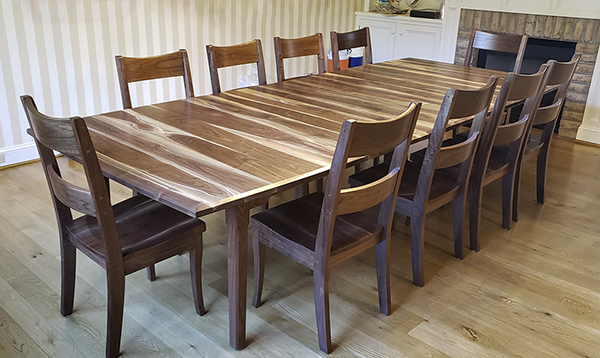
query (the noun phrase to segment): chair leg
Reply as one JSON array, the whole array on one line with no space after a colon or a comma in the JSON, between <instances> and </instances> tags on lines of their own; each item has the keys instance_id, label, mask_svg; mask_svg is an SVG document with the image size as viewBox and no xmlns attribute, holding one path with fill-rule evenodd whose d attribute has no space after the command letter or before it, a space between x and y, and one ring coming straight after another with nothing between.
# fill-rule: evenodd
<instances>
[{"instance_id":1,"label":"chair leg","mask_svg":"<svg viewBox=\"0 0 600 358\"><path fill-rule=\"evenodd\" d=\"M454 253L456 258L463 259L464 257L463 232L463 225L464 205L465 199L464 195L458 195L460 196L453 201L453 218L454 240Z\"/></svg>"},{"instance_id":2,"label":"chair leg","mask_svg":"<svg viewBox=\"0 0 600 358\"><path fill-rule=\"evenodd\" d=\"M411 254L412 260L413 282L416 286L422 287L424 285L423 270L423 262L424 240L423 231L424 233L424 216L422 212L415 215L414 210L411 219Z\"/></svg>"},{"instance_id":3,"label":"chair leg","mask_svg":"<svg viewBox=\"0 0 600 358\"><path fill-rule=\"evenodd\" d=\"M376 245L376 259L377 279L379 299L380 312L386 316L391 313L390 277L389 270L389 238Z\"/></svg>"},{"instance_id":4,"label":"chair leg","mask_svg":"<svg viewBox=\"0 0 600 358\"><path fill-rule=\"evenodd\" d=\"M547 166L548 152L548 148L543 148L540 152L537 157L537 171L536 176L537 198L537 202L542 204L544 203L545 189L546 176Z\"/></svg>"},{"instance_id":5,"label":"chair leg","mask_svg":"<svg viewBox=\"0 0 600 358\"><path fill-rule=\"evenodd\" d=\"M69 315L73 312L76 272L76 249L71 243L66 242L62 244L61 263L61 315L65 316Z\"/></svg>"},{"instance_id":6,"label":"chair leg","mask_svg":"<svg viewBox=\"0 0 600 358\"><path fill-rule=\"evenodd\" d=\"M268 200L266 203L261 206L263 212L264 211L265 211L269 209L269 205Z\"/></svg>"},{"instance_id":7,"label":"chair leg","mask_svg":"<svg viewBox=\"0 0 600 358\"><path fill-rule=\"evenodd\" d=\"M153 263L152 265L148 266L147 269L147 276L150 281L155 281L157 277L156 275L155 266Z\"/></svg>"},{"instance_id":8,"label":"chair leg","mask_svg":"<svg viewBox=\"0 0 600 358\"><path fill-rule=\"evenodd\" d=\"M305 184L304 184L295 188L294 189L294 198L296 199L300 198L309 194L309 184L307 183Z\"/></svg>"},{"instance_id":9,"label":"chair leg","mask_svg":"<svg viewBox=\"0 0 600 358\"><path fill-rule=\"evenodd\" d=\"M313 279L316 316L318 334L319 346L324 353L330 353L332 350L330 326L329 298L328 285L328 281L329 273L327 269L319 268L313 271Z\"/></svg>"},{"instance_id":10,"label":"chair leg","mask_svg":"<svg viewBox=\"0 0 600 358\"><path fill-rule=\"evenodd\" d=\"M512 194L512 214L511 212L512 221L518 222L518 216L520 196L520 188L521 162L521 158L514 174ZM510 175L508 173L503 179L503 186L505 186L504 179ZM504 199L504 192L503 193L503 201ZM505 190L503 187L503 191Z\"/></svg>"},{"instance_id":11,"label":"chair leg","mask_svg":"<svg viewBox=\"0 0 600 358\"><path fill-rule=\"evenodd\" d=\"M253 243L254 265L254 281L255 285L252 306L256 308L261 305L261 301L264 278L265 260L265 252L266 246L259 242L257 232L253 236Z\"/></svg>"},{"instance_id":12,"label":"chair leg","mask_svg":"<svg viewBox=\"0 0 600 358\"><path fill-rule=\"evenodd\" d=\"M502 227L510 231L513 217L513 206L518 205L515 199L519 196L514 191L519 189L515 184L515 172L509 173L502 177Z\"/></svg>"},{"instance_id":13,"label":"chair leg","mask_svg":"<svg viewBox=\"0 0 600 358\"><path fill-rule=\"evenodd\" d=\"M319 192L323 192L324 186L324 180L325 179L321 178L316 181L316 191Z\"/></svg>"},{"instance_id":14,"label":"chair leg","mask_svg":"<svg viewBox=\"0 0 600 358\"><path fill-rule=\"evenodd\" d=\"M192 285L193 294L196 313L201 316L207 312L204 303L203 299L202 282L202 260L203 250L202 235L197 240L197 245L195 248L191 249L189 253L190 257L190 269Z\"/></svg>"},{"instance_id":15,"label":"chair leg","mask_svg":"<svg viewBox=\"0 0 600 358\"><path fill-rule=\"evenodd\" d=\"M468 196L469 224L470 249L476 252L480 250L479 233L479 224L481 219L482 189L479 185L475 188L470 186L469 189Z\"/></svg>"},{"instance_id":16,"label":"chair leg","mask_svg":"<svg viewBox=\"0 0 600 358\"><path fill-rule=\"evenodd\" d=\"M117 357L119 354L122 328L124 301L125 278L124 275L113 272L107 271L107 292L108 298L107 311L107 332L106 357L110 358Z\"/></svg>"}]
</instances>

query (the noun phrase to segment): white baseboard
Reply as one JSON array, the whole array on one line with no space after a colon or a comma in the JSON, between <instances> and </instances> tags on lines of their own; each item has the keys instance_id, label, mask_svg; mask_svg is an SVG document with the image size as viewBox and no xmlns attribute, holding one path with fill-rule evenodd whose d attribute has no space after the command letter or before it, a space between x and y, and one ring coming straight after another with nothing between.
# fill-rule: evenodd
<instances>
[{"instance_id":1,"label":"white baseboard","mask_svg":"<svg viewBox=\"0 0 600 358\"><path fill-rule=\"evenodd\" d=\"M577 133L576 139L579 140L593 143L598 144L600 144L600 130L596 127L592 127L581 125L578 130Z\"/></svg>"},{"instance_id":2,"label":"white baseboard","mask_svg":"<svg viewBox=\"0 0 600 358\"><path fill-rule=\"evenodd\" d=\"M35 143L32 142L8 147L0 148L0 168L6 166L12 165L28 161L38 159L39 157Z\"/></svg>"}]
</instances>

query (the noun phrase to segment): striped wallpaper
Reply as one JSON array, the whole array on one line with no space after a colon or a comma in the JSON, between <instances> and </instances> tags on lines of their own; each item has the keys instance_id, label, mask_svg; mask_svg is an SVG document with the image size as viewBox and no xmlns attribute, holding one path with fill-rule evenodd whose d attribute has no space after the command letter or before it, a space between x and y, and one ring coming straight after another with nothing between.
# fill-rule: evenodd
<instances>
[{"instance_id":1,"label":"striped wallpaper","mask_svg":"<svg viewBox=\"0 0 600 358\"><path fill-rule=\"evenodd\" d=\"M290 38L304 36L319 32L324 33L325 47L329 47L329 30L348 31L354 29L354 12L364 9L365 0L95 0L0 0L0 166L29 159L37 155L26 130L28 126L19 99L20 94L32 94L42 112L56 116L83 116L122 108L114 58L118 54L125 56L147 56L187 49L192 67L192 75L196 95L210 93L210 85L205 44L230 45L258 38L262 40L269 83L276 80L272 37L277 36ZM184 97L182 82L174 79L156 81L132 86L132 99L134 106ZM245 66L221 71L223 90L234 88L251 76L251 69ZM316 71L316 60L303 58L286 61L286 74L293 76Z\"/></svg>"}]
</instances>

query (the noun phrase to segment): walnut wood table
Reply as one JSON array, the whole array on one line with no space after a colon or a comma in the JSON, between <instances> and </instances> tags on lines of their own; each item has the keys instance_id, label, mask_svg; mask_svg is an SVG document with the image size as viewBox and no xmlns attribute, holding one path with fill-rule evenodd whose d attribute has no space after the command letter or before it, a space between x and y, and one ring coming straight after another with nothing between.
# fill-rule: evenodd
<instances>
[{"instance_id":1,"label":"walnut wood table","mask_svg":"<svg viewBox=\"0 0 600 358\"><path fill-rule=\"evenodd\" d=\"M249 209L266 202L271 195L309 182L327 174L341 124L346 119L382 121L403 112L411 101L422 101L423 105L413 140L426 139L432 128L441 102L447 88L475 88L484 85L491 74L502 80L505 74L501 72L421 60L406 59L354 68L335 73L309 76L263 86L239 89L226 92L85 117L106 176L145 195L195 218L224 208L228 230L228 277L230 344L236 351L245 347L247 248Z\"/></svg>"}]
</instances>

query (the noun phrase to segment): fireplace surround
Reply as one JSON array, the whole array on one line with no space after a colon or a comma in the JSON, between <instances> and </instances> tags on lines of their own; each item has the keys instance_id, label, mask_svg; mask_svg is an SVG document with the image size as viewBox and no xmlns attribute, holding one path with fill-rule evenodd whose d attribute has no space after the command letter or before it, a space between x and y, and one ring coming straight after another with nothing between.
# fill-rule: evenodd
<instances>
[{"instance_id":1,"label":"fireplace surround","mask_svg":"<svg viewBox=\"0 0 600 358\"><path fill-rule=\"evenodd\" d=\"M579 126L581 125L600 42L600 20L566 17L479 10L461 9L456 50L454 63L463 64L470 33L472 29L498 33L515 34L525 34L532 38L571 41L576 42L575 51L583 54L568 91L558 134L571 138L575 138Z\"/></svg>"}]
</instances>

